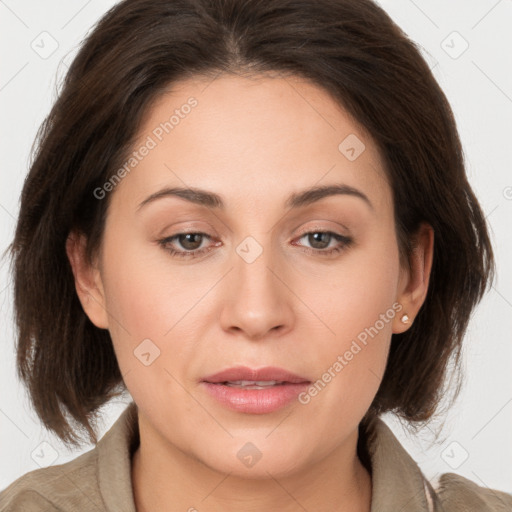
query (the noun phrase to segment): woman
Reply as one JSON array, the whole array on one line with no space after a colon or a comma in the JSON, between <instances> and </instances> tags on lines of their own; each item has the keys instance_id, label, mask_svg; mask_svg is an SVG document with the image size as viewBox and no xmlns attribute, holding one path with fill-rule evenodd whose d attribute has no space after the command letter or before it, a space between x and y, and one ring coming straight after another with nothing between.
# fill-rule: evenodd
<instances>
[{"instance_id":1,"label":"woman","mask_svg":"<svg viewBox=\"0 0 512 512\"><path fill-rule=\"evenodd\" d=\"M414 424L433 417L451 357L457 361L469 317L493 278L494 260L484 217L466 177L459 137L448 102L416 48L382 10L369 0L271 0L124 0L107 13L88 38L70 68L61 94L41 131L36 156L23 189L20 215L12 247L18 336L18 368L43 424L68 444L78 444L83 433L98 446L68 463L31 472L2 492L0 510L203 511L238 510L479 511L512 510L512 496L446 473L434 489L379 416L389 410ZM134 399L109 432L97 443L94 420L99 407L126 389Z\"/></svg>"}]
</instances>

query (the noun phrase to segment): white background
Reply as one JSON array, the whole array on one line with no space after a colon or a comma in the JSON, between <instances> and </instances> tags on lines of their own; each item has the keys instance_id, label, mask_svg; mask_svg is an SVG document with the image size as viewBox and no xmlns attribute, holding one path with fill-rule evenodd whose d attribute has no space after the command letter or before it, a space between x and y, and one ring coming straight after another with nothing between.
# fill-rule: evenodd
<instances>
[{"instance_id":1,"label":"white background","mask_svg":"<svg viewBox=\"0 0 512 512\"><path fill-rule=\"evenodd\" d=\"M422 430L415 439L392 417L383 418L432 481L445 472L456 472L482 485L512 493L512 345L510 337L512 321L512 178L510 150L512 143L512 2L508 0L415 0L381 0L380 3L409 36L418 43L454 110L466 156L469 178L490 224L498 265L498 280L473 315L465 343L464 369L466 376L465 386L455 407L449 413L436 445L432 443L436 423ZM12 239L18 208L18 199L27 170L30 148L38 127L54 101L58 84L84 35L114 2L105 0L29 1L0 0L0 112L0 250L4 250ZM80 452L68 452L59 441L44 430L31 409L24 391L16 379L14 367L14 340L12 316L12 290L7 261L2 260L0 270L0 391L0 490L20 475L40 466L31 456L34 452L45 455L40 463L63 463L92 448L89 444ZM106 407L101 435L112 425L129 399ZM52 45L59 45L51 55L38 55L53 50Z\"/></svg>"}]
</instances>

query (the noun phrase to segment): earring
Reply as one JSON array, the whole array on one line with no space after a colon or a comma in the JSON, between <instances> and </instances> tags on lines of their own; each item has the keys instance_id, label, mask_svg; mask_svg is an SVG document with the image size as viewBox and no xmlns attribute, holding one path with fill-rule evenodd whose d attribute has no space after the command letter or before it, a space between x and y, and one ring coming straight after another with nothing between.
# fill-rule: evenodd
<instances>
[{"instance_id":1,"label":"earring","mask_svg":"<svg viewBox=\"0 0 512 512\"><path fill-rule=\"evenodd\" d=\"M406 314L405 314L401 317L401 321L406 324L409 322L409 316Z\"/></svg>"}]
</instances>

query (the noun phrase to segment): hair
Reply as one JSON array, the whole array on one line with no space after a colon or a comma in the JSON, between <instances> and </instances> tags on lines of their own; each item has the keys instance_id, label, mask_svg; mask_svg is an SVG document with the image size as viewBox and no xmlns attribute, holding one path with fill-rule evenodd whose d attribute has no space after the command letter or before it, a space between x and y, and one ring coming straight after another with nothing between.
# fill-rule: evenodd
<instances>
[{"instance_id":1,"label":"hair","mask_svg":"<svg viewBox=\"0 0 512 512\"><path fill-rule=\"evenodd\" d=\"M14 304L17 335L17 374L27 388L33 406L43 425L67 444L79 445L83 433L96 444L95 419L100 407L126 390L108 330L97 328L86 316L76 293L73 274L64 246L71 231L83 232L87 240L86 254L90 262L100 247L110 195L100 201L94 194L126 160L144 117L155 100L179 80L200 76L214 78L221 73L255 75L269 73L301 77L323 88L368 132L379 148L393 194L394 218L401 263L406 265L414 247L414 236L423 221L431 225L435 234L433 263L427 296L412 326L402 334L393 334L385 374L365 418L370 420L388 411L409 422L422 422L431 418L440 404L450 359L457 364L470 315L494 277L495 262L484 215L466 177L463 151L450 105L415 43L372 0L123 0L108 11L84 40L64 79L54 105L38 131L21 196L20 213L10 250L14 283Z\"/></svg>"}]
</instances>

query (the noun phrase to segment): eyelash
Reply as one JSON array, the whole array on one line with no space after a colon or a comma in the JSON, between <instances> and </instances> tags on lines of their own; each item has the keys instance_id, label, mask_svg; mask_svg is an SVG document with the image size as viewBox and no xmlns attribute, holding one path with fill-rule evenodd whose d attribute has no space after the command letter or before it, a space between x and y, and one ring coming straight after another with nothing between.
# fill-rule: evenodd
<instances>
[{"instance_id":1,"label":"eyelash","mask_svg":"<svg viewBox=\"0 0 512 512\"><path fill-rule=\"evenodd\" d=\"M329 231L314 230L302 233L299 238L300 239L309 234L330 234L336 240L343 243L341 245L328 250L322 249L313 249L305 247L302 248L303 252L324 257L327 257L340 252L346 249L352 245L354 239ZM212 238L205 233L199 232L182 232L156 241L173 257L188 259L194 259L211 250L210 248L197 249L193 251L179 251L170 247L169 244L180 236L189 234L200 235L210 238Z\"/></svg>"}]
</instances>

